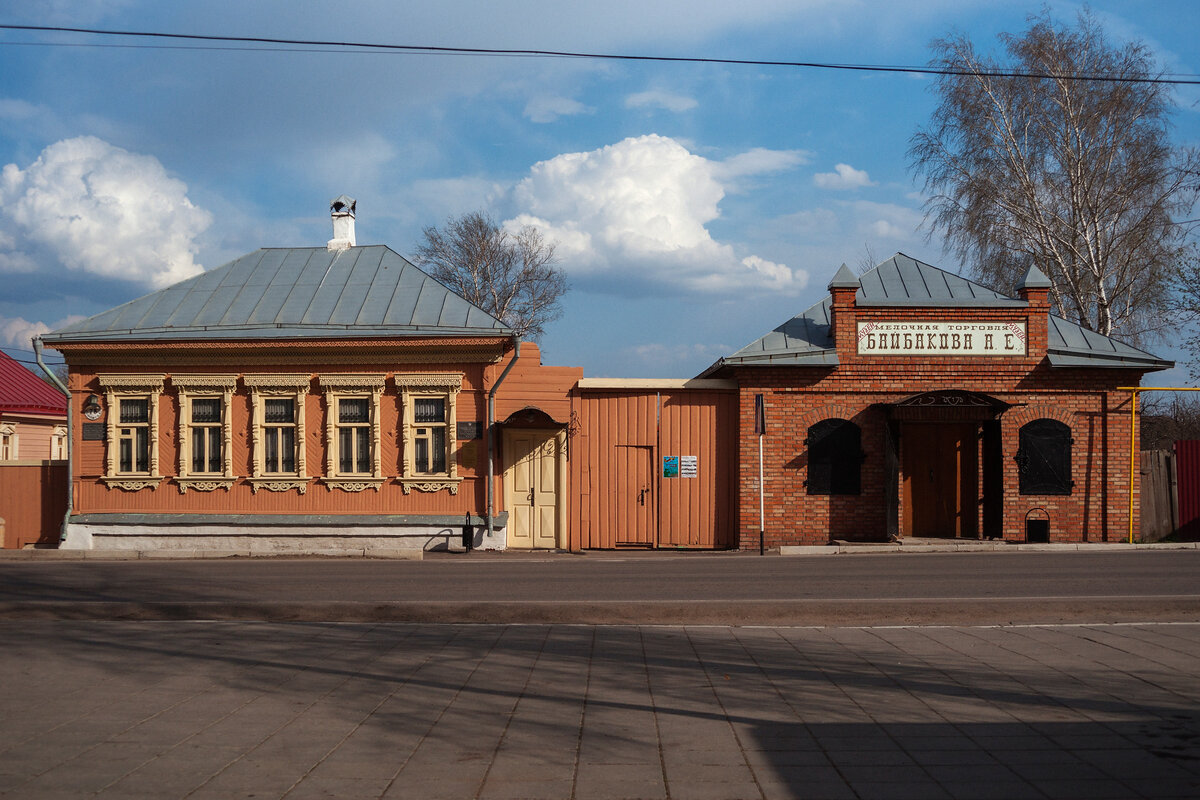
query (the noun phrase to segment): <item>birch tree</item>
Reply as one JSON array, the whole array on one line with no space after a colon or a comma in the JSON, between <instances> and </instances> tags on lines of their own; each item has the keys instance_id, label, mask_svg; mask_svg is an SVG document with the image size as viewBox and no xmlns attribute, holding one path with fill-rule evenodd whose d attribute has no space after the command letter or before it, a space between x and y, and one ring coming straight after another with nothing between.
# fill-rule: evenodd
<instances>
[{"instance_id":1,"label":"birch tree","mask_svg":"<svg viewBox=\"0 0 1200 800\"><path fill-rule=\"evenodd\" d=\"M441 229L431 226L424 229L424 241L416 251L418 265L434 278L466 299L504 322L521 338L538 339L544 332L545 326L562 315L560 297L569 289L565 274L556 267L555 245L547 241L534 226L525 226L514 234L500 228L489 215L483 212L472 212L459 217L449 219Z\"/></svg>"},{"instance_id":2,"label":"birch tree","mask_svg":"<svg viewBox=\"0 0 1200 800\"><path fill-rule=\"evenodd\" d=\"M1083 12L1074 27L1065 27L1042 14L1020 35L1003 34L999 38L1008 56L1003 63L979 53L964 35L935 40L931 65L943 71L935 85L940 102L929 124L911 138L909 154L914 171L925 176L927 223L945 234L947 243L979 281L1006 294L1032 264L1052 280L1051 300L1057 314L1097 332L1136 341L1161 328L1169 317L1173 276L1183 252L1185 230L1176 222L1196 201L1196 152L1173 147L1168 134L1172 100L1148 49L1142 44L1111 45L1090 13Z\"/></svg>"}]
</instances>

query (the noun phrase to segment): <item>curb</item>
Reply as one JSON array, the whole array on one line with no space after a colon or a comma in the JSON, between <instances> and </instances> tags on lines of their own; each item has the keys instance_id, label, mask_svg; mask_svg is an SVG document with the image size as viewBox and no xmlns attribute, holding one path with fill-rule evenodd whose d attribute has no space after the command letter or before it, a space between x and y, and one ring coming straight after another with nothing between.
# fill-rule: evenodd
<instances>
[{"instance_id":1,"label":"curb","mask_svg":"<svg viewBox=\"0 0 1200 800\"><path fill-rule=\"evenodd\" d=\"M394 560L424 560L424 551L409 549L335 549L298 552L242 550L188 550L184 549L132 550L103 549L99 550L68 550L44 549L0 550L0 561L115 561L208 559L213 560L241 558L260 559L343 558Z\"/></svg>"},{"instance_id":2,"label":"curb","mask_svg":"<svg viewBox=\"0 0 1200 800\"><path fill-rule=\"evenodd\" d=\"M1193 542L1171 543L1052 543L1046 544L991 542L973 543L919 544L901 544L897 543L879 544L793 545L779 546L780 555L816 555L955 552L1074 552L1103 553L1126 552L1132 550L1200 550L1200 543Z\"/></svg>"}]
</instances>

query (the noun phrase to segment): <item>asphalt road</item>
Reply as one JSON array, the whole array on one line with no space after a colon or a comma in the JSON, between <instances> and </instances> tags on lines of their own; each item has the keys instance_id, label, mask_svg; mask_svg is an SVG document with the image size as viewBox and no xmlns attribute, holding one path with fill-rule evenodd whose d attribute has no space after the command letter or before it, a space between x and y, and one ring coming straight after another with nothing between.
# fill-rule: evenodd
<instances>
[{"instance_id":1,"label":"asphalt road","mask_svg":"<svg viewBox=\"0 0 1200 800\"><path fill-rule=\"evenodd\" d=\"M1200 551L1132 551L1122 553L898 554L833 557L760 557L743 554L616 553L530 557L486 554L448 554L418 562L329 559L0 563L0 617L374 621L782 624L986 624L1200 619Z\"/></svg>"}]
</instances>

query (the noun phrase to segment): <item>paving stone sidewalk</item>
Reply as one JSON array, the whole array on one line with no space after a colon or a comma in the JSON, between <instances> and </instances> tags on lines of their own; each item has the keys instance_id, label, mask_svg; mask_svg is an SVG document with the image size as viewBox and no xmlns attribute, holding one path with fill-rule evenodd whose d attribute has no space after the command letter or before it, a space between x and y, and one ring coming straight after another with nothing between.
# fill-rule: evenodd
<instances>
[{"instance_id":1,"label":"paving stone sidewalk","mask_svg":"<svg viewBox=\"0 0 1200 800\"><path fill-rule=\"evenodd\" d=\"M1002 627L813 628L62 621L0 622L0 796L16 798L580 798L1192 798L1200 796L1200 623Z\"/></svg>"}]
</instances>

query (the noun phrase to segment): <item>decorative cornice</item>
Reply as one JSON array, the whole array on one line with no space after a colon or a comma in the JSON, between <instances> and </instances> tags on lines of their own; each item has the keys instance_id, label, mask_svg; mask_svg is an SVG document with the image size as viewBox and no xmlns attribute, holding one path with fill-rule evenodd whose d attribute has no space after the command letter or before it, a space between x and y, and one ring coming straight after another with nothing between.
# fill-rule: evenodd
<instances>
[{"instance_id":1,"label":"decorative cornice","mask_svg":"<svg viewBox=\"0 0 1200 800\"><path fill-rule=\"evenodd\" d=\"M448 489L452 495L456 495L462 479L399 479L405 495L410 494L413 489L423 492L430 493Z\"/></svg>"},{"instance_id":2,"label":"decorative cornice","mask_svg":"<svg viewBox=\"0 0 1200 800\"><path fill-rule=\"evenodd\" d=\"M225 389L232 390L236 388L237 375L205 374L173 374L170 379L173 386L179 389L187 390L204 389Z\"/></svg>"},{"instance_id":3,"label":"decorative cornice","mask_svg":"<svg viewBox=\"0 0 1200 800\"><path fill-rule=\"evenodd\" d=\"M100 386L107 389L154 391L162 392L163 388L165 375L161 374L124 374L102 373L97 376Z\"/></svg>"},{"instance_id":4,"label":"decorative cornice","mask_svg":"<svg viewBox=\"0 0 1200 800\"><path fill-rule=\"evenodd\" d=\"M101 477L101 481L110 488L115 488L127 491L137 491L148 488L155 490L160 483L164 480L164 476L149 476L141 478L107 477Z\"/></svg>"},{"instance_id":5,"label":"decorative cornice","mask_svg":"<svg viewBox=\"0 0 1200 800\"><path fill-rule=\"evenodd\" d=\"M181 477L177 477L173 479L179 486L180 493L184 495L189 488L196 491L211 492L222 487L228 492L236 479L232 478L207 478L201 479Z\"/></svg>"},{"instance_id":6,"label":"decorative cornice","mask_svg":"<svg viewBox=\"0 0 1200 800\"><path fill-rule=\"evenodd\" d=\"M16 433L16 427L15 423L7 422L5 423L0 423L0 435L12 435Z\"/></svg>"},{"instance_id":7,"label":"decorative cornice","mask_svg":"<svg viewBox=\"0 0 1200 800\"><path fill-rule=\"evenodd\" d=\"M393 375L393 381L398 388L433 388L459 392L465 375L461 373L419 373L401 374Z\"/></svg>"},{"instance_id":8,"label":"decorative cornice","mask_svg":"<svg viewBox=\"0 0 1200 800\"><path fill-rule=\"evenodd\" d=\"M253 493L257 493L261 489L265 489L272 492L283 492L295 489L301 494L305 494L309 480L303 479L276 479L252 478L247 480L251 485Z\"/></svg>"},{"instance_id":9,"label":"decorative cornice","mask_svg":"<svg viewBox=\"0 0 1200 800\"><path fill-rule=\"evenodd\" d=\"M378 492L385 479L381 478L364 478L362 479L320 479L320 482L327 486L330 491L337 489L350 492L361 492L368 488L372 488Z\"/></svg>"},{"instance_id":10,"label":"decorative cornice","mask_svg":"<svg viewBox=\"0 0 1200 800\"><path fill-rule=\"evenodd\" d=\"M242 376L244 384L249 388L262 390L279 389L285 389L295 391L305 391L311 386L311 375L307 373L281 373L279 374L246 374Z\"/></svg>"},{"instance_id":11,"label":"decorative cornice","mask_svg":"<svg viewBox=\"0 0 1200 800\"><path fill-rule=\"evenodd\" d=\"M326 391L338 391L350 389L383 389L385 382L385 375L379 374L334 374L326 375L319 375L318 381L322 389Z\"/></svg>"}]
</instances>

